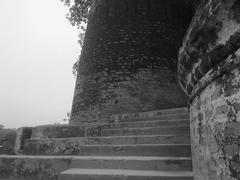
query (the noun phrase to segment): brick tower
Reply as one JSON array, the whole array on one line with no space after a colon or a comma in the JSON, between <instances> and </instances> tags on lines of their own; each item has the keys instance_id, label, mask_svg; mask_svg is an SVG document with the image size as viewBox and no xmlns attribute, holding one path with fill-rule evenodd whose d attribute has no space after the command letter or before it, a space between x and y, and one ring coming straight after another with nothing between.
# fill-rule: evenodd
<instances>
[{"instance_id":1,"label":"brick tower","mask_svg":"<svg viewBox=\"0 0 240 180\"><path fill-rule=\"evenodd\" d=\"M131 180L194 180L193 176L198 177L198 172L209 177L214 173L222 175L213 167L219 164L223 167L222 162L215 164L220 158L216 159L215 151L204 155L205 149L216 151L215 144L209 147L204 138L213 143L212 139L205 138L207 132L217 131L219 126L213 126L215 131L208 131L209 127L201 122L203 116L196 107L206 110L205 100L194 101L196 105L191 107L193 114L191 121L192 133L197 132L196 140L190 140L189 114L185 98L176 80L178 49L182 44L182 40L192 15L191 0L97 0L91 11L85 41L80 60L72 109L70 125L50 125L20 128L17 133L15 147L16 156L0 155L0 179L49 180ZM187 72L196 72L190 68L199 66L195 51L202 48L209 41L201 37L213 31L200 31L196 39L194 35L200 28L195 29L195 20L200 16L196 15L191 24L187 34L194 38L185 38L184 45L193 45L185 48L183 59L179 61L178 78L179 82L186 82L190 86L197 82L189 82ZM229 147L226 140L226 153L235 153L231 161L226 161L224 165L230 165L238 171L238 148L233 144ZM204 11L203 24L213 17ZM191 142L194 151L193 158L195 174L192 173ZM209 13L214 8L215 0L211 0ZM223 132L229 132L230 127L239 127L229 123L229 128ZM212 53L221 59L221 53ZM225 48L216 50L223 50L222 53L229 53ZM200 175L200 180L210 180ZM238 81L232 81L234 89ZM216 117L209 123L217 122ZM229 27L224 25L224 33ZM201 167L206 161L208 166ZM230 43L237 42L234 38ZM222 113L223 106L218 112ZM227 45L226 47L237 47ZM237 134L239 131L233 129ZM213 155L210 159L208 155Z\"/></svg>"},{"instance_id":2,"label":"brick tower","mask_svg":"<svg viewBox=\"0 0 240 180\"><path fill-rule=\"evenodd\" d=\"M185 96L180 89L176 80L176 69L178 49L181 46L182 38L191 19L192 15L192 8L184 1L172 0L97 0L91 11L84 44L81 55L72 108L70 124L75 125L86 122L105 121L113 114L153 110L180 107L186 106Z\"/></svg>"}]
</instances>

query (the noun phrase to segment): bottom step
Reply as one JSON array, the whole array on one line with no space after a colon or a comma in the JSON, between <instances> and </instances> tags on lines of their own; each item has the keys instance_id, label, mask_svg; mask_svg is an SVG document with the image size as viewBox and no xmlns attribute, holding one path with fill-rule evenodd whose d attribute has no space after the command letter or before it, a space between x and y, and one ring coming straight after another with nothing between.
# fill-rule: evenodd
<instances>
[{"instance_id":1,"label":"bottom step","mask_svg":"<svg viewBox=\"0 0 240 180\"><path fill-rule=\"evenodd\" d=\"M188 171L145 171L129 170L125 170L105 169L68 169L60 174L60 178L59 180L107 180L193 180L192 172Z\"/></svg>"}]
</instances>

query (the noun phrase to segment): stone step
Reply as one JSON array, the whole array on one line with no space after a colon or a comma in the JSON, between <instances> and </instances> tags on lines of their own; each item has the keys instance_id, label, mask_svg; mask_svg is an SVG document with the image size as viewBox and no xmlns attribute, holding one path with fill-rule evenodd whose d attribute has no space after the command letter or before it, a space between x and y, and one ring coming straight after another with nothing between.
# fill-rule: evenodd
<instances>
[{"instance_id":1,"label":"stone step","mask_svg":"<svg viewBox=\"0 0 240 180\"><path fill-rule=\"evenodd\" d=\"M50 163L52 166L51 168L55 168L56 171L72 168L84 168L103 169L101 168L108 169L121 169L144 170L173 170L180 171L178 170L188 171L192 170L191 158L187 157L156 157L134 156L38 156L14 155L10 156L4 155L6 156L0 155L0 169L3 171L0 171L0 177L1 179L4 171L4 169L7 173L11 169L13 164L18 163L20 167L22 162L22 164L27 167L32 165L32 168L41 170L41 165L47 167L47 163L50 169Z\"/></svg>"},{"instance_id":2,"label":"stone step","mask_svg":"<svg viewBox=\"0 0 240 180\"><path fill-rule=\"evenodd\" d=\"M84 145L84 146L77 144L73 147L69 147L69 146L65 144L61 144L61 146L58 146L54 148L45 148L44 146L40 148L30 149L26 150L22 153L32 155L69 155L92 156L159 156L190 157L191 153L190 145L188 144L139 144L131 145L127 144L121 145Z\"/></svg>"},{"instance_id":3,"label":"stone step","mask_svg":"<svg viewBox=\"0 0 240 180\"><path fill-rule=\"evenodd\" d=\"M187 113L183 113L181 114L166 114L160 115L156 117L136 117L120 119L113 122L134 122L143 121L158 120L174 120L189 119L189 114Z\"/></svg>"},{"instance_id":4,"label":"stone step","mask_svg":"<svg viewBox=\"0 0 240 180\"><path fill-rule=\"evenodd\" d=\"M172 119L168 120L155 120L141 121L121 122L117 123L91 124L79 126L59 125L54 126L50 125L38 126L32 128L32 133L31 138L35 139L36 138L66 138L79 137L96 136L100 136L101 134L102 129L109 129L130 128L150 127L171 126L176 126L180 125L185 126L189 126L189 120L187 119Z\"/></svg>"},{"instance_id":5,"label":"stone step","mask_svg":"<svg viewBox=\"0 0 240 180\"><path fill-rule=\"evenodd\" d=\"M0 179L2 178L14 180L41 180L39 179L51 180L56 179L61 172L72 167L69 165L71 165L72 157L64 156L38 156L34 155L34 156L12 155L0 155Z\"/></svg>"},{"instance_id":6,"label":"stone step","mask_svg":"<svg viewBox=\"0 0 240 180\"><path fill-rule=\"evenodd\" d=\"M147 121L131 122L113 123L112 123L105 127L113 129L128 128L133 128L148 127L152 127L169 126L189 126L190 124L190 123L189 119L182 119L178 120L153 120Z\"/></svg>"},{"instance_id":7,"label":"stone step","mask_svg":"<svg viewBox=\"0 0 240 180\"><path fill-rule=\"evenodd\" d=\"M32 128L32 133L31 138L66 138L77 137L96 136L100 136L101 134L101 130L103 126L99 125L93 125L89 126L89 125L78 126L66 125L45 125L41 126L37 126Z\"/></svg>"},{"instance_id":8,"label":"stone step","mask_svg":"<svg viewBox=\"0 0 240 180\"><path fill-rule=\"evenodd\" d=\"M186 107L182 107L182 108L169 109L159 110L152 111L140 112L131 113L117 114L112 115L111 118L113 120L119 120L126 119L139 118L156 117L167 114L185 114L189 113L187 108Z\"/></svg>"},{"instance_id":9,"label":"stone step","mask_svg":"<svg viewBox=\"0 0 240 180\"><path fill-rule=\"evenodd\" d=\"M150 171L130 170L126 170L106 169L68 169L60 174L60 176L59 180L111 180L193 180L192 172L188 171Z\"/></svg>"},{"instance_id":10,"label":"stone step","mask_svg":"<svg viewBox=\"0 0 240 180\"><path fill-rule=\"evenodd\" d=\"M187 171L187 170L191 171L192 169L192 162L191 158L185 157L158 157L130 156L77 156L72 159L72 163L71 166L73 168L84 168L103 169L101 168L108 169L122 169L143 170L183 170Z\"/></svg>"},{"instance_id":11,"label":"stone step","mask_svg":"<svg viewBox=\"0 0 240 180\"><path fill-rule=\"evenodd\" d=\"M103 129L101 133L102 136L115 136L134 135L189 135L190 133L190 128L187 126L168 126L164 127L153 127L135 128L130 128L112 129Z\"/></svg>"},{"instance_id":12,"label":"stone step","mask_svg":"<svg viewBox=\"0 0 240 180\"><path fill-rule=\"evenodd\" d=\"M49 151L51 152L58 147L67 146L69 150L70 149L74 149L75 147L79 147L83 145L113 145L134 144L190 144L190 137L188 136L183 135L179 136L171 135L144 135L140 136L122 136L100 137L91 137L69 138L65 138L37 139L33 139L25 140L24 151L25 154L33 154L43 150L47 152Z\"/></svg>"}]
</instances>

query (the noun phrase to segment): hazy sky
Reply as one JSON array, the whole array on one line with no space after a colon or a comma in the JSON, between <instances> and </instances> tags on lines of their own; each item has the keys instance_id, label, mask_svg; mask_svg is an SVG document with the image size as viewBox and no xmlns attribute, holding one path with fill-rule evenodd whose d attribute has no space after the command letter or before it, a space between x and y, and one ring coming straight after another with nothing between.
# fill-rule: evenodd
<instances>
[{"instance_id":1,"label":"hazy sky","mask_svg":"<svg viewBox=\"0 0 240 180\"><path fill-rule=\"evenodd\" d=\"M77 43L78 37L78 33L76 28L72 27L65 17L67 10L59 0L1 0L0 3L0 123L8 127L34 126L44 124L49 124L57 122L61 122L71 108L75 80L71 72L72 65L76 60L79 54L80 47Z\"/></svg>"}]
</instances>

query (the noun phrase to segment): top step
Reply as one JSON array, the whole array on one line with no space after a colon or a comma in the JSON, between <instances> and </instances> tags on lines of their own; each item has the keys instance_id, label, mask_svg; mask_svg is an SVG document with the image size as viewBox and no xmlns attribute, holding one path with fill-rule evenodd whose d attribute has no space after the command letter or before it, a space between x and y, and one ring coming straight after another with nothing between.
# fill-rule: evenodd
<instances>
[{"instance_id":1,"label":"top step","mask_svg":"<svg viewBox=\"0 0 240 180\"><path fill-rule=\"evenodd\" d=\"M111 122L120 122L133 121L150 120L165 119L163 120L172 119L181 119L188 118L188 109L185 107L181 108L169 109L152 111L142 112L132 113L120 114L116 114L111 116Z\"/></svg>"}]
</instances>

